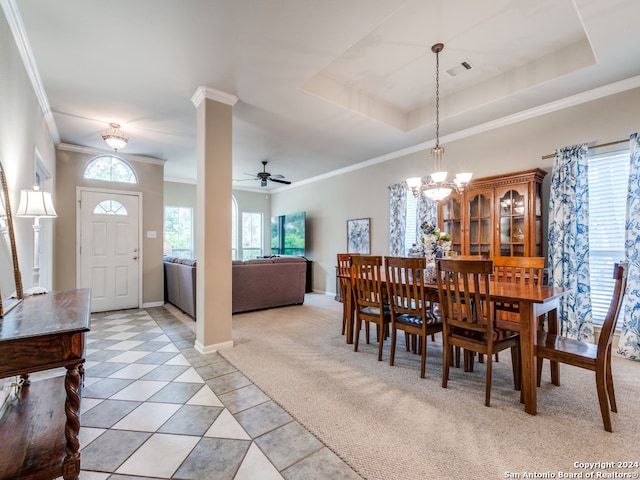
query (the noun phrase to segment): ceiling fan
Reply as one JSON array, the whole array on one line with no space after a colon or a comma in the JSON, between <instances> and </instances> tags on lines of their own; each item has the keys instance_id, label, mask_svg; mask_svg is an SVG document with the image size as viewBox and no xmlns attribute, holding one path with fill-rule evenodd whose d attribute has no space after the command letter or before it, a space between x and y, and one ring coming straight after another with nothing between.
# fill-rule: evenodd
<instances>
[{"instance_id":1,"label":"ceiling fan","mask_svg":"<svg viewBox=\"0 0 640 480\"><path fill-rule=\"evenodd\" d=\"M291 184L291 181L285 180L284 176L280 174L272 174L266 171L266 166L268 162L266 159L262 161L263 168L263 172L258 172L253 179L256 180L260 180L260 187L266 187L268 181L270 181L287 185ZM253 175L251 174L245 174L248 175Z\"/></svg>"}]
</instances>

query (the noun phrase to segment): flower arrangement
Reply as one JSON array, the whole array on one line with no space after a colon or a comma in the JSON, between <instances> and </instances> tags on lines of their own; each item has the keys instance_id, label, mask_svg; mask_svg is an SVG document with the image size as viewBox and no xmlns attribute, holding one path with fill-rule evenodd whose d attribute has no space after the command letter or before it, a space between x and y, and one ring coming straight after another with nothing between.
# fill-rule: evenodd
<instances>
[{"instance_id":1,"label":"flower arrangement","mask_svg":"<svg viewBox=\"0 0 640 480\"><path fill-rule=\"evenodd\" d=\"M441 232L432 222L425 222L420 226L421 234L416 245L410 250L410 255L415 256L426 256L428 262L432 261L436 258L440 258L451 250L451 235L445 232Z\"/></svg>"},{"instance_id":2,"label":"flower arrangement","mask_svg":"<svg viewBox=\"0 0 640 480\"><path fill-rule=\"evenodd\" d=\"M419 257L423 256L426 257L427 265L425 272L425 281L433 284L436 280L436 274L435 259L445 256L451 249L451 235L445 232L441 232L432 222L425 222L420 226L421 234L417 243L410 251L410 255Z\"/></svg>"}]
</instances>

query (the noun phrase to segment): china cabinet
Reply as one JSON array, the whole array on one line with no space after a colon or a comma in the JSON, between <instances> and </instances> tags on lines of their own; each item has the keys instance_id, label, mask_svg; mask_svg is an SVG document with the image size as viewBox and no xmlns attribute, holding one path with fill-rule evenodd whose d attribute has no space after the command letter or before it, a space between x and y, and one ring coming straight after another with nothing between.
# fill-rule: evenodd
<instances>
[{"instance_id":1,"label":"china cabinet","mask_svg":"<svg viewBox=\"0 0 640 480\"><path fill-rule=\"evenodd\" d=\"M438 204L439 229L452 235L452 251L462 255L503 256L542 256L542 200L541 196L542 182L546 172L540 168L511 174L474 179L462 194L453 193Z\"/></svg>"}]
</instances>

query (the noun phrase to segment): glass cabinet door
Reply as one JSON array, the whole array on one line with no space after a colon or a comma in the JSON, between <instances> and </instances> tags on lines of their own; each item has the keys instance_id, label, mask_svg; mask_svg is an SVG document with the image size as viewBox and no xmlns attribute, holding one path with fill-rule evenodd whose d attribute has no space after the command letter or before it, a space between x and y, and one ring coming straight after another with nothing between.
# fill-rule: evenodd
<instances>
[{"instance_id":1,"label":"glass cabinet door","mask_svg":"<svg viewBox=\"0 0 640 480\"><path fill-rule=\"evenodd\" d=\"M526 194L514 189L510 189L501 194L500 193L498 210L499 214L498 224L499 252L499 256L525 256L526 233L525 213L526 215L527 201Z\"/></svg>"},{"instance_id":2,"label":"glass cabinet door","mask_svg":"<svg viewBox=\"0 0 640 480\"><path fill-rule=\"evenodd\" d=\"M460 195L452 194L440 203L439 207L440 211L439 216L441 220L441 231L450 234L452 238L452 244L451 251L460 254L462 253L463 232L462 228L463 222L462 205Z\"/></svg>"},{"instance_id":3,"label":"glass cabinet door","mask_svg":"<svg viewBox=\"0 0 640 480\"><path fill-rule=\"evenodd\" d=\"M490 257L492 250L492 236L491 234L493 197L492 190L484 190L471 193L468 205L469 212L468 235L469 255L480 255L486 257Z\"/></svg>"}]
</instances>

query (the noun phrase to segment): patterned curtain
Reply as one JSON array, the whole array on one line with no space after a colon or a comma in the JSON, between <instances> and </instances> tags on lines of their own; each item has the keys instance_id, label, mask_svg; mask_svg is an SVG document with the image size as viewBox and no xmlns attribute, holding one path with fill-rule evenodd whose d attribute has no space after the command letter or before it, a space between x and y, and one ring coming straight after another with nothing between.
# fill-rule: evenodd
<instances>
[{"instance_id":1,"label":"patterned curtain","mask_svg":"<svg viewBox=\"0 0 640 480\"><path fill-rule=\"evenodd\" d=\"M562 297L558 311L561 327L561 334L568 337L593 342L594 338L590 291L588 229L588 187L587 144L564 147L556 151L552 174L549 207L549 265L550 285L572 289L571 293Z\"/></svg>"},{"instance_id":2,"label":"patterned curtain","mask_svg":"<svg viewBox=\"0 0 640 480\"><path fill-rule=\"evenodd\" d=\"M406 182L402 182L389 186L390 195L389 200L390 213L389 218L389 256L404 256L405 229L406 217L406 201L408 188Z\"/></svg>"},{"instance_id":3,"label":"patterned curtain","mask_svg":"<svg viewBox=\"0 0 640 480\"><path fill-rule=\"evenodd\" d=\"M420 226L425 222L429 222L437 226L438 222L437 215L437 202L429 198L425 194L420 194L418 201L417 224L416 232L420 232ZM425 179L428 180L428 177Z\"/></svg>"},{"instance_id":4,"label":"patterned curtain","mask_svg":"<svg viewBox=\"0 0 640 480\"><path fill-rule=\"evenodd\" d=\"M622 325L620 341L618 345L618 353L635 360L640 360L640 138L637 133L630 135L630 169L627 199L625 246L626 259L629 263L628 278L625 300L624 320Z\"/></svg>"}]
</instances>

